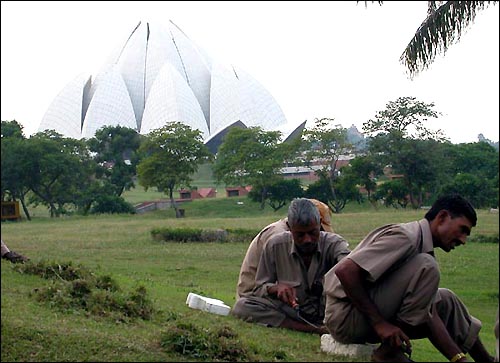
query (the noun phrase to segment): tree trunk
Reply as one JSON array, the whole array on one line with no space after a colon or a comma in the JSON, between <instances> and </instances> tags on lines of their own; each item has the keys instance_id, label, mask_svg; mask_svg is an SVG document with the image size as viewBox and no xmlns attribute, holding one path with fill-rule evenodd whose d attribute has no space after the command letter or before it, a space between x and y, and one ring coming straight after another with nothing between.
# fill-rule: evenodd
<instances>
[{"instance_id":1,"label":"tree trunk","mask_svg":"<svg viewBox=\"0 0 500 363\"><path fill-rule=\"evenodd\" d=\"M264 211L265 205L267 190L266 188L263 188L261 194L261 198L260 209Z\"/></svg>"},{"instance_id":2,"label":"tree trunk","mask_svg":"<svg viewBox=\"0 0 500 363\"><path fill-rule=\"evenodd\" d=\"M181 216L176 203L173 196L173 187L169 187L169 195L171 203L171 207L174 208L175 212L176 218L181 218Z\"/></svg>"},{"instance_id":3,"label":"tree trunk","mask_svg":"<svg viewBox=\"0 0 500 363\"><path fill-rule=\"evenodd\" d=\"M21 197L20 199L23 210L26 216L27 220L31 221L31 218L25 202L24 199L24 197Z\"/></svg>"}]
</instances>

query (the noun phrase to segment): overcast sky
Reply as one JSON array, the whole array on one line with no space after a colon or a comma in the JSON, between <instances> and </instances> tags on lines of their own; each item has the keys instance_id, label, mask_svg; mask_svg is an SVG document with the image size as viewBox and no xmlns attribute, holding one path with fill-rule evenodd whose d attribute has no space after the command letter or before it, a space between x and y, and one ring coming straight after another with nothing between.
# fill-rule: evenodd
<instances>
[{"instance_id":1,"label":"overcast sky","mask_svg":"<svg viewBox=\"0 0 500 363\"><path fill-rule=\"evenodd\" d=\"M37 131L40 122L49 105L66 84L82 73L96 74L114 48L122 45L139 21L164 22L173 21L187 36L216 60L238 66L249 73L271 93L281 107L288 121L294 124L307 120L310 127L315 118L333 118L345 127L356 125L360 131L364 123L399 97L412 96L423 102L435 104L434 110L443 113L438 119L431 119L425 124L432 129L441 129L453 143L475 142L479 133L494 141L499 140L499 8L496 4L478 13L475 21L462 36L459 42L451 46L445 56L439 56L432 65L413 80L409 79L399 57L426 15L427 1L371 3L366 2L284 1L181 1L68 2L64 1L1 1L1 120L16 120L21 123L27 136Z\"/></svg>"}]
</instances>

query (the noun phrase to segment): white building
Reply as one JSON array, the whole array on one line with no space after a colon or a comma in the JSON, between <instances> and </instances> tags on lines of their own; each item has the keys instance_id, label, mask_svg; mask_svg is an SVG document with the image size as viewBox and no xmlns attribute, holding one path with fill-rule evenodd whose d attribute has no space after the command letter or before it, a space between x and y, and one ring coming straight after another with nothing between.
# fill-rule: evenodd
<instances>
[{"instance_id":1,"label":"white building","mask_svg":"<svg viewBox=\"0 0 500 363\"><path fill-rule=\"evenodd\" d=\"M172 21L165 25L139 22L125 42L96 75L80 75L66 85L50 105L41 122L38 131L53 129L67 137L78 138L91 138L99 128L106 125L131 127L143 135L172 121L179 121L201 131L206 144L219 143L222 135L231 126L248 127L259 126L266 130L281 130L285 140L291 134L304 128L305 122L295 125L288 124L283 112L270 93L246 72L235 66L226 66L212 59L186 36Z\"/></svg>"}]
</instances>

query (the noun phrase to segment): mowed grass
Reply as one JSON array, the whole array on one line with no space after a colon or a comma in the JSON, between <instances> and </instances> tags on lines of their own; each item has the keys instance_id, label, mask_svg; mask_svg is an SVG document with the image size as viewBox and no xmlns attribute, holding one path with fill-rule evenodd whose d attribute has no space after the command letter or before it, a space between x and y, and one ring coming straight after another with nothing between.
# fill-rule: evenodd
<instances>
[{"instance_id":1,"label":"mowed grass","mask_svg":"<svg viewBox=\"0 0 500 363\"><path fill-rule=\"evenodd\" d=\"M153 228L168 227L259 229L286 215L286 207L276 212L268 207L263 211L246 198L218 198L211 200L198 200L183 204L186 218L176 219L172 210L156 211L141 215L72 216L59 219L35 218L30 222L2 222L2 238L11 249L29 256L32 262L53 261L62 264L69 261L89 268L97 275L111 275L125 291L144 285L156 311L150 321L137 320L127 323L89 316L77 309L62 311L46 303L36 302L31 293L50 284L49 280L15 271L11 263L1 260L1 297L2 361L195 361L195 357L174 353L163 348L160 343L162 332L169 331L182 321L208 330L226 325L238 333L238 341L249 350L256 361L353 361L351 357L333 356L320 351L320 336L280 329L268 328L238 320L231 316L219 316L188 308L185 302L189 291L219 299L232 307L235 301L235 291L240 265L250 241L227 243L179 243L154 241L149 234ZM495 348L493 329L498 305L499 244L495 243L470 243L447 254L437 249L437 258L441 267L441 286L454 290L468 306L471 313L484 323L480 336L491 354ZM349 241L352 248L372 229L386 223L403 222L419 219L426 213L422 210L363 209L353 206L343 213L332 217L335 230ZM438 362L446 359L426 340L413 341L413 360ZM481 210L477 226L471 235L498 235L499 227L498 215Z\"/></svg>"}]
</instances>

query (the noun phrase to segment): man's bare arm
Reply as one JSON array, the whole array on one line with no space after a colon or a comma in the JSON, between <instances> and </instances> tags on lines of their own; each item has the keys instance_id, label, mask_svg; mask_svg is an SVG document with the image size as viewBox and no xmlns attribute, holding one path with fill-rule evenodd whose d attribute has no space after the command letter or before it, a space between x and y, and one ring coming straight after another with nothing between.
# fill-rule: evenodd
<instances>
[{"instance_id":1,"label":"man's bare arm","mask_svg":"<svg viewBox=\"0 0 500 363\"><path fill-rule=\"evenodd\" d=\"M352 302L355 307L366 316L372 326L382 342L387 343L394 347L400 347L404 343L407 347L411 347L411 341L401 328L386 321L379 311L377 307L370 298L365 287L366 282L367 272L349 258L344 258L337 266L335 272L341 283L347 296Z\"/></svg>"}]
</instances>

